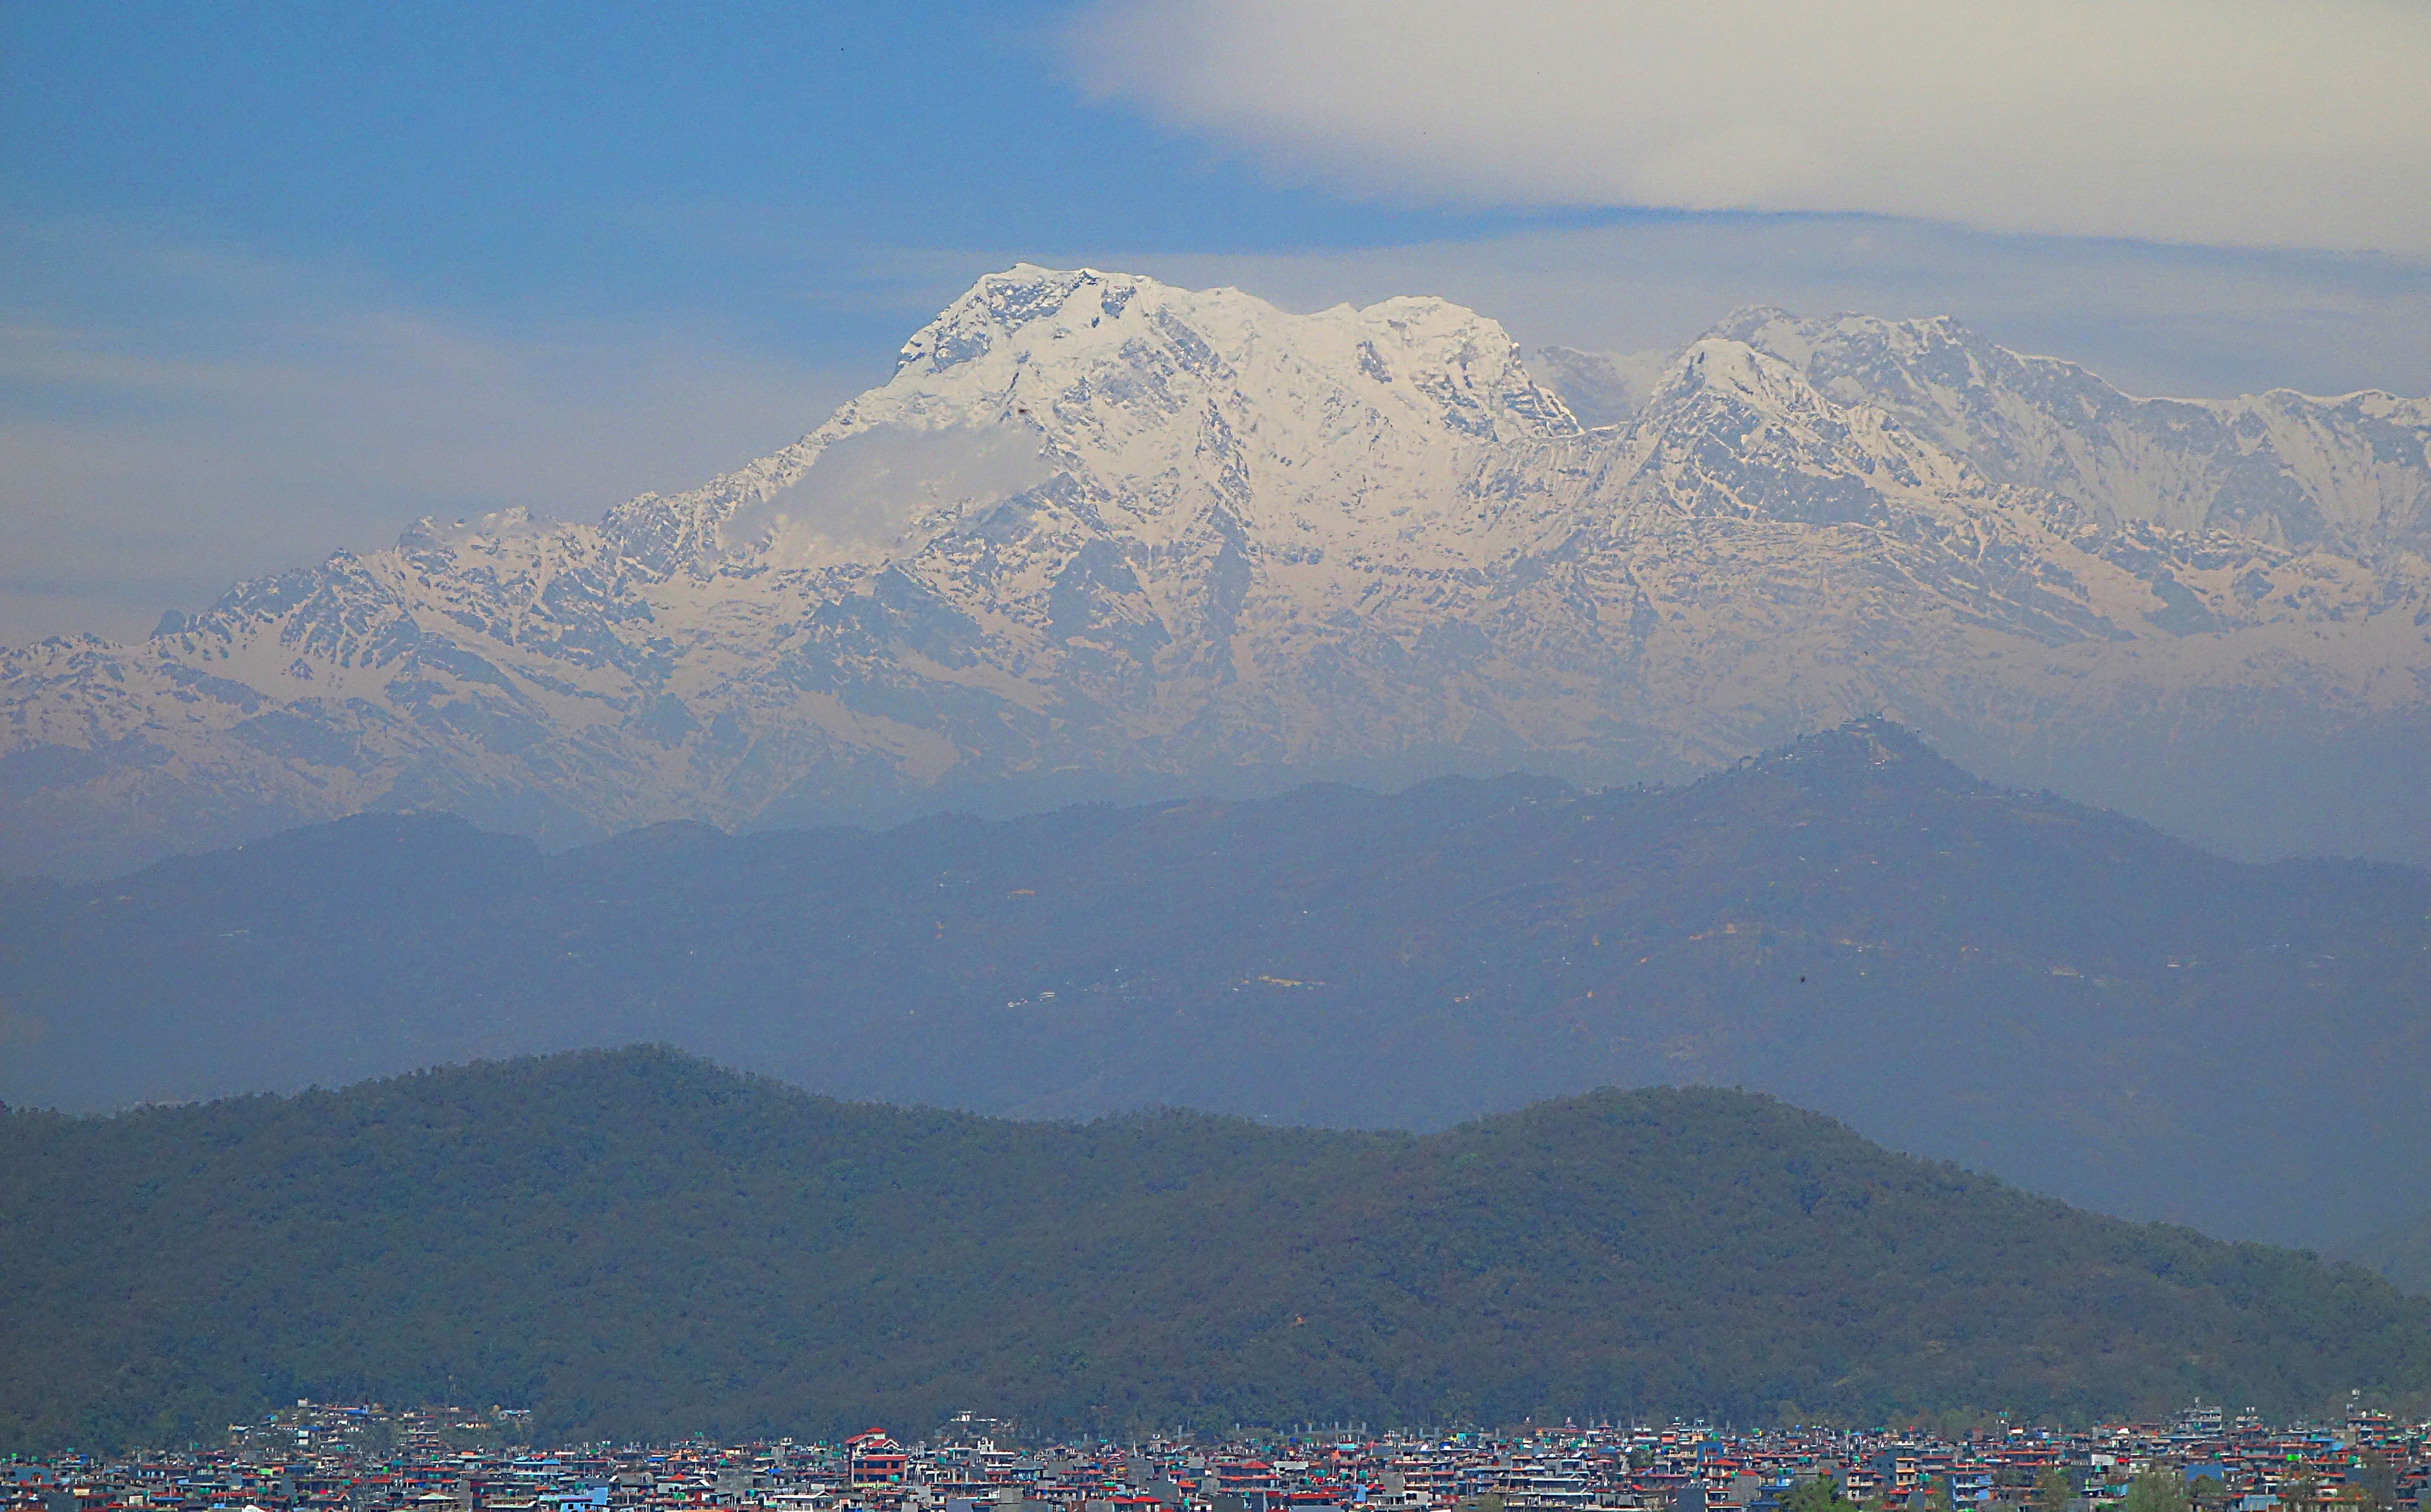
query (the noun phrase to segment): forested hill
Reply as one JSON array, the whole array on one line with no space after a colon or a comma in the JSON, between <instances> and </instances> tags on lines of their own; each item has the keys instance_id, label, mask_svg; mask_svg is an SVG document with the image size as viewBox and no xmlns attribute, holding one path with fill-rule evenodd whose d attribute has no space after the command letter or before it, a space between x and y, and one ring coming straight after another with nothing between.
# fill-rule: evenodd
<instances>
[{"instance_id":1,"label":"forested hill","mask_svg":"<svg viewBox=\"0 0 2431 1512\"><path fill-rule=\"evenodd\" d=\"M831 1101L656 1049L475 1065L287 1099L263 1097L89 1118L17 1111L0 1121L0 1449L188 1437L297 1396L528 1404L541 1435L624 1437L923 1425L971 1404L1056 1431L1335 1418L1393 1421L1698 1413L1742 1421L1963 1406L2067 1415L2157 1410L2190 1397L2287 1412L2321 1406L2351 1388L2418 1403L2431 1385L2431 1303L2307 1255L2088 1216L1952 1168L1889 1154L1832 1121L1757 1095L1714 1090L1600 1091L1422 1136L1272 1129L1213 1115L1145 1112L1080 1126Z\"/></svg>"},{"instance_id":2,"label":"forested hill","mask_svg":"<svg viewBox=\"0 0 2431 1512\"><path fill-rule=\"evenodd\" d=\"M1834 1114L1892 1147L1953 1160L2100 1210L2316 1247L2431 1206L2431 1161L2388 1129L2431 1127L2431 877L2356 864L2233 865L2114 815L1980 783L1888 722L1864 721L1685 787L1579 793L1546 781L1438 781L1394 796L1318 786L1267 801L1081 807L999 824L945 817L892 830L728 834L670 826L554 857L442 815L365 815L90 886L0 885L0 1100L76 1110L353 1081L464 1058L660 1040L832 1095L1066 1117L1165 1102L1297 1123L1427 1128L1602 1084L1738 1084Z\"/></svg>"}]
</instances>

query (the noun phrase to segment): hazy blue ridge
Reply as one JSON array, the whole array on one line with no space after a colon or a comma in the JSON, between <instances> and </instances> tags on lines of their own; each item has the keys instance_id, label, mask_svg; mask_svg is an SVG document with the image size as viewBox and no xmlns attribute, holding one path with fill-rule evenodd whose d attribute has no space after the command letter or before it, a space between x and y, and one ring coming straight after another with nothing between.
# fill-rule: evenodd
<instances>
[{"instance_id":1,"label":"hazy blue ridge","mask_svg":"<svg viewBox=\"0 0 2431 1512\"><path fill-rule=\"evenodd\" d=\"M1962 1163L2101 1211L2316 1248L2431 1206L2431 1160L2393 1131L2430 1125L2431 877L2401 867L2344 863L2235 865L2121 817L1983 783L1878 720L1807 739L1688 787L1582 793L1542 779L1434 781L1394 796L1320 785L1266 800L1083 806L1004 823L944 816L897 828L727 834L701 825L664 826L555 856L443 815L364 815L87 886L0 885L0 1100L76 1111L347 1082L465 1058L659 1040L824 1093L1033 1117L1083 1117L1162 1102L1292 1123L1424 1129L1603 1084L1736 1084L1829 1113L1893 1147Z\"/></svg>"},{"instance_id":2,"label":"hazy blue ridge","mask_svg":"<svg viewBox=\"0 0 2431 1512\"><path fill-rule=\"evenodd\" d=\"M2375 1270L2403 1290L2419 1295L2431 1295L2431 1211L2375 1231L2336 1248L2340 1256Z\"/></svg>"}]
</instances>

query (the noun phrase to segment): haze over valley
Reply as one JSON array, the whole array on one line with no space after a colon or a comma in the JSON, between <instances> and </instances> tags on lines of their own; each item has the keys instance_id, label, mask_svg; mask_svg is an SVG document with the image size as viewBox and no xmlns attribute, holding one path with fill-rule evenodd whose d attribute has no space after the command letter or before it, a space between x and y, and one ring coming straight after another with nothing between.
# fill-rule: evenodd
<instances>
[{"instance_id":1,"label":"haze over valley","mask_svg":"<svg viewBox=\"0 0 2431 1512\"><path fill-rule=\"evenodd\" d=\"M1290 1123L1426 1129L1601 1085L1740 1084L1838 1116L1868 1135L2121 1216L2188 1222L2219 1235L2328 1248L2431 1209L2431 1160L2399 1131L2426 1124L2431 875L2381 863L2230 863L2119 816L1985 784L1880 719L1809 737L1687 787L1581 792L1548 779L1435 780L1391 797L1333 785L1266 798L1083 806L1006 822L941 816L878 832L845 829L729 836L699 823L665 825L557 855L443 815L364 815L82 887L24 882L0 889L0 1000L9 1006L0 1099L80 1109L342 1084L443 1061L643 1041L665 1042L830 1094L1068 1119L1165 1103Z\"/></svg>"}]
</instances>

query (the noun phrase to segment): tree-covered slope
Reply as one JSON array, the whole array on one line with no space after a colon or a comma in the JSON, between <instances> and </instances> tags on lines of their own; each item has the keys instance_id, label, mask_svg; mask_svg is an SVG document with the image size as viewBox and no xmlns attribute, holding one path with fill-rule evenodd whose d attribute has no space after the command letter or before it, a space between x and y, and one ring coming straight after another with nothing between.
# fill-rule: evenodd
<instances>
[{"instance_id":1,"label":"tree-covered slope","mask_svg":"<svg viewBox=\"0 0 2431 1512\"><path fill-rule=\"evenodd\" d=\"M1588 1087L1679 1082L1749 1085L1837 1116L1893 1147L1954 1160L2106 1212L2190 1222L2210 1232L2315 1245L2431 1204L2431 1151L2388 1132L2431 1126L2431 877L2358 864L2233 865L2114 815L1978 782L1894 726L1874 720L1803 741L1689 787L1579 793L1544 781L1437 781L1393 796L1318 786L1267 801L1082 807L1000 824L946 817L892 830L723 834L704 827L664 827L555 857L439 815L361 816L90 886L0 885L0 1099L76 1110L345 1082L466 1057L659 1040L828 1093L1020 1115L1080 1116L1163 1102L1291 1122L1426 1129Z\"/></svg>"},{"instance_id":2,"label":"tree-covered slope","mask_svg":"<svg viewBox=\"0 0 2431 1512\"><path fill-rule=\"evenodd\" d=\"M1950 1403L2072 1415L2154 1407L2190 1395L2276 1409L2310 1407L2352 1386L2406 1398L2431 1386L2431 1308L2355 1267L2085 1215L1951 1168L1891 1155L1831 1121L1751 1094L1709 1090L1597 1092L1423 1136L1275 1130L1208 1115L1148 1112L1081 1126L834 1102L658 1050L483 1064L347 1088L83 1118L17 1111L0 1121L0 1436L6 1447L180 1437L299 1394L528 1403L543 1434L627 1436L917 1423L972 1403L1063 1430L1347 1416L1378 1421L1692 1410L1735 1418L1881 1414Z\"/></svg>"}]
</instances>

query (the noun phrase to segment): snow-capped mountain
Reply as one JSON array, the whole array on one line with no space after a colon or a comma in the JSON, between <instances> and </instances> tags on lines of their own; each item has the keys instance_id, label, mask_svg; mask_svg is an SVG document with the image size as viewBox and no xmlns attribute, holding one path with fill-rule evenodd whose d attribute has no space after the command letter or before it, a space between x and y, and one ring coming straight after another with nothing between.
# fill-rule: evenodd
<instances>
[{"instance_id":1,"label":"snow-capped mountain","mask_svg":"<svg viewBox=\"0 0 2431 1512\"><path fill-rule=\"evenodd\" d=\"M2230 845L2431 854L2431 801L2419 766L2430 666L2431 405L2377 395L2187 402L2127 398L2071 364L2010 353L1953 325L1739 312L1654 371L1567 354L1537 378L1492 320L1430 298L1294 315L1231 289L1191 293L1126 275L1020 267L984 278L905 345L896 374L795 445L681 496L635 497L592 527L501 515L411 526L396 546L246 584L136 647L57 640L0 656L0 790L8 870L89 870L362 808L432 805L558 840L687 816L732 826L872 817L950 804L1005 809L1066 797L1530 765L1598 780L1677 776L1869 711L1891 713L1987 770L2124 804ZM1556 390L1610 369L1625 391L1584 395L1585 426Z\"/></svg>"},{"instance_id":2,"label":"snow-capped mountain","mask_svg":"<svg viewBox=\"0 0 2431 1512\"><path fill-rule=\"evenodd\" d=\"M1772 309L1733 314L1716 333L1783 358L1835 401L1878 407L2000 480L2054 492L2105 524L2148 523L2181 531L2221 530L2283 545L2364 554L2398 548L2421 552L2431 540L2431 474L2424 469L2424 438L2431 433L2431 402L2370 392L2323 400L2283 390L2224 401L2131 398L2072 362L2010 352L1946 319L1900 323L1856 317L1807 322Z\"/></svg>"}]
</instances>

